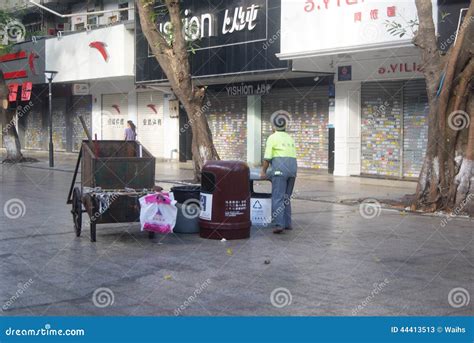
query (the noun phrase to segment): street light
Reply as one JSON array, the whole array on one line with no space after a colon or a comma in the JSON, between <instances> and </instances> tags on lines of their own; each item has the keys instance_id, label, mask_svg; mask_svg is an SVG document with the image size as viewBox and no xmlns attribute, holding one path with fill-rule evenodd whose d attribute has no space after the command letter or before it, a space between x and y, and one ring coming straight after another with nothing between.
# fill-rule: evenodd
<instances>
[{"instance_id":1,"label":"street light","mask_svg":"<svg viewBox=\"0 0 474 343\"><path fill-rule=\"evenodd\" d=\"M53 129L52 108L52 82L54 78L58 72L56 71L44 71L45 77L47 78L49 85L49 165L51 168L54 167L53 138Z\"/></svg>"}]
</instances>

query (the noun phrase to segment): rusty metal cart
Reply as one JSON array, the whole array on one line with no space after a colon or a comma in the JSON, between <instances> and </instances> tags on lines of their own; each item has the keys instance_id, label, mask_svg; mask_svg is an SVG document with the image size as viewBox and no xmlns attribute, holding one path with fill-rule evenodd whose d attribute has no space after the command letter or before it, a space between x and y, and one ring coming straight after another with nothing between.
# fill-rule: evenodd
<instances>
[{"instance_id":1,"label":"rusty metal cart","mask_svg":"<svg viewBox=\"0 0 474 343\"><path fill-rule=\"evenodd\" d=\"M154 192L155 180L155 158L137 141L94 141L84 140L81 146L67 200L68 204L72 205L71 211L77 238L81 235L82 227L82 213L86 212L90 219L90 238L92 242L96 242L96 225L108 223L124 223L139 222L140 208L138 200L140 197ZM81 176L80 187L75 183L81 167Z\"/></svg>"}]
</instances>

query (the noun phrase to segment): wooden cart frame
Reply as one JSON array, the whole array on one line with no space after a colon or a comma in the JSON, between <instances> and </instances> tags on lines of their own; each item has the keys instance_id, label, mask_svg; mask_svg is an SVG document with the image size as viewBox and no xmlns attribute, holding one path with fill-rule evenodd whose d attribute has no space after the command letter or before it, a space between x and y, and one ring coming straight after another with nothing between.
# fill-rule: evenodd
<instances>
[{"instance_id":1,"label":"wooden cart frame","mask_svg":"<svg viewBox=\"0 0 474 343\"><path fill-rule=\"evenodd\" d=\"M66 203L72 205L71 211L75 230L77 238L81 235L82 227L82 213L86 212L90 219L90 238L92 242L96 242L96 225L108 223L129 223L139 221L139 214L140 210L138 201L139 197L154 192L155 180L155 158L137 141L92 141L84 140L82 143ZM105 194L113 194L113 199L107 207L101 206L100 197ZM77 186L77 178L80 167L81 175L80 186Z\"/></svg>"}]
</instances>

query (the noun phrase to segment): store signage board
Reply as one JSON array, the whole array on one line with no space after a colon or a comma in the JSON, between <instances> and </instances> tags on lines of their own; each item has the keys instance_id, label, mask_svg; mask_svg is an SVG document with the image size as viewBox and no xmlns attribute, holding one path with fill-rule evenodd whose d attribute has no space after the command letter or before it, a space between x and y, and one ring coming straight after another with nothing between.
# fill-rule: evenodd
<instances>
[{"instance_id":1,"label":"store signage board","mask_svg":"<svg viewBox=\"0 0 474 343\"><path fill-rule=\"evenodd\" d=\"M23 82L22 86L21 97L21 101L28 101L31 99L31 95L33 86L33 83L28 81L27 82Z\"/></svg>"},{"instance_id":2,"label":"store signage board","mask_svg":"<svg viewBox=\"0 0 474 343\"><path fill-rule=\"evenodd\" d=\"M243 83L241 84L225 86L225 90L228 96L240 96L261 95L265 95L270 93L272 86L269 84L264 83L258 84Z\"/></svg>"},{"instance_id":3,"label":"store signage board","mask_svg":"<svg viewBox=\"0 0 474 343\"><path fill-rule=\"evenodd\" d=\"M352 63L343 62L338 67L338 82L351 81L368 81L387 80L423 78L423 68L419 57L415 56L407 56L407 57L375 59L371 60L359 61ZM345 67L346 72L343 71Z\"/></svg>"},{"instance_id":4,"label":"store signage board","mask_svg":"<svg viewBox=\"0 0 474 343\"><path fill-rule=\"evenodd\" d=\"M193 51L219 48L227 46L267 40L267 30L257 29L266 26L268 17L266 0L255 0L244 6L230 6L220 10L211 7L207 8L194 9L186 8L184 10L183 27L186 41L197 44L193 47ZM165 6L159 6L155 9L158 14L157 19L158 30L166 37L171 35L172 31L172 27L167 14L159 14L166 13Z\"/></svg>"},{"instance_id":5,"label":"store signage board","mask_svg":"<svg viewBox=\"0 0 474 343\"><path fill-rule=\"evenodd\" d=\"M90 92L90 88L88 84L86 83L82 83L78 84L73 84L73 95L89 95Z\"/></svg>"},{"instance_id":6,"label":"store signage board","mask_svg":"<svg viewBox=\"0 0 474 343\"><path fill-rule=\"evenodd\" d=\"M12 51L4 55L0 56L0 68L3 72L7 81L7 84L14 83L22 83L26 81L31 82L34 84L40 84L45 83L44 68L45 70L45 39L39 39L33 43L32 41L16 44L12 47Z\"/></svg>"},{"instance_id":7,"label":"store signage board","mask_svg":"<svg viewBox=\"0 0 474 343\"><path fill-rule=\"evenodd\" d=\"M181 4L185 37L190 45L190 57L192 76L197 77L211 77L277 70L289 70L288 62L279 60L276 55L280 50L280 26L281 14L280 1L256 0L223 1L219 0L198 1L194 0L183 0ZM137 23L136 36L136 82L162 81L166 79L141 31L140 23ZM171 30L169 15L164 11L160 10L161 6L156 6L157 17L156 21L157 29L166 36Z\"/></svg>"},{"instance_id":8,"label":"store signage board","mask_svg":"<svg viewBox=\"0 0 474 343\"><path fill-rule=\"evenodd\" d=\"M282 27L281 50L279 57L284 58L298 57L298 55L326 55L334 53L366 50L376 48L387 48L397 46L409 46L413 37L408 22L417 19L417 12L414 0L282 0ZM403 37L391 35L387 29L387 21L394 21L406 28L406 33ZM299 38L295 39L296 32Z\"/></svg>"}]
</instances>

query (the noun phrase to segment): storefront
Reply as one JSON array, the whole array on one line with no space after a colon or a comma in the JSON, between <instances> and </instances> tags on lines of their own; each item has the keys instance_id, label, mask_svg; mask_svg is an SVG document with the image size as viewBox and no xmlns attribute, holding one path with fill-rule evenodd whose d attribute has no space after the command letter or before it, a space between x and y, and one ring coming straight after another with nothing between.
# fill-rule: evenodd
<instances>
[{"instance_id":1,"label":"storefront","mask_svg":"<svg viewBox=\"0 0 474 343\"><path fill-rule=\"evenodd\" d=\"M206 109L206 115L213 138L216 149L221 159L226 160L240 160L246 161L247 157L247 97L241 95L233 96L216 92L208 91L207 98L209 105Z\"/></svg>"},{"instance_id":2,"label":"storefront","mask_svg":"<svg viewBox=\"0 0 474 343\"><path fill-rule=\"evenodd\" d=\"M217 151L222 159L247 161L251 164L260 164L262 156L262 146L271 130L267 122L272 112L282 108L299 111L295 115L295 133L298 137L303 166L314 168L327 168L327 135L328 99L327 88L314 90L305 87L317 85L314 80L316 73L293 73L288 62L279 61L275 54L279 51L281 10L279 1L253 0L221 2L217 0L208 2L185 1L182 7L187 21L199 24L199 46L190 57L192 73L196 83L207 86L207 97L204 102L203 111L207 118ZM136 35L136 80L138 84L150 87L165 87L169 85L155 58L151 53L138 24ZM188 117L181 111L177 131L163 130L167 141L179 136L179 143L175 145L179 152L180 162L192 158L190 154L191 131ZM278 84L281 79L295 79L307 77L309 84L292 87L289 83L281 88ZM304 134L300 134L299 129L305 130L306 134L316 132L317 138L303 139ZM168 18L158 16L159 28L165 28ZM244 14L245 24L235 26L239 13ZM163 108L168 108L167 101L165 97ZM168 117L165 110L165 122Z\"/></svg>"},{"instance_id":3,"label":"storefront","mask_svg":"<svg viewBox=\"0 0 474 343\"><path fill-rule=\"evenodd\" d=\"M137 93L137 138L148 150L153 156L160 158L165 158L165 143L164 126L165 122L164 115L164 94L161 92L154 91L152 92L141 92Z\"/></svg>"},{"instance_id":4,"label":"storefront","mask_svg":"<svg viewBox=\"0 0 474 343\"><path fill-rule=\"evenodd\" d=\"M16 122L21 144L23 148L30 149L42 149L46 138L43 131L44 123L43 117L44 113L44 102L47 97L44 72L45 68L45 44L44 40L38 40L34 42L27 42L14 45L8 53L0 56L0 68L4 74L5 79L10 90L9 103L10 107L15 108L17 112Z\"/></svg>"},{"instance_id":5,"label":"storefront","mask_svg":"<svg viewBox=\"0 0 474 343\"><path fill-rule=\"evenodd\" d=\"M282 33L280 59L292 61L293 68L302 71L329 72L334 74L335 93L333 118L329 122L335 126L335 175L346 176L352 175L375 176L393 178L417 178L421 169L427 144L427 129L428 103L419 52L412 44L413 32L409 31L395 35L386 28L387 22L399 22L403 20L416 20L417 11L414 2L398 1L387 2L381 1L360 1L319 4L315 1L304 1L282 0ZM457 31L459 13L453 13L452 24L448 29L443 21L437 22L438 8L435 3L434 10L435 23L443 35ZM331 35L314 37L314 32L331 32ZM294 39L294 32L300 32L298 39Z\"/></svg>"},{"instance_id":6,"label":"storefront","mask_svg":"<svg viewBox=\"0 0 474 343\"><path fill-rule=\"evenodd\" d=\"M362 83L361 92L361 175L378 175L392 177L417 177L421 169L427 142L427 130L428 102L426 94L425 84L424 80L409 80L405 81L387 81Z\"/></svg>"},{"instance_id":7,"label":"storefront","mask_svg":"<svg viewBox=\"0 0 474 343\"><path fill-rule=\"evenodd\" d=\"M49 114L48 85L45 81L46 39L37 39L39 40L14 45L11 52L0 57L0 64L10 90L10 106L16 108L16 121L21 147L27 150L47 150L49 139ZM52 106L53 145L55 150L66 152L78 151L82 139L86 137L78 116L83 117L89 127L91 126L92 98L87 94L77 94L75 84L63 84L53 83L52 88L53 99Z\"/></svg>"},{"instance_id":8,"label":"storefront","mask_svg":"<svg viewBox=\"0 0 474 343\"><path fill-rule=\"evenodd\" d=\"M255 158L256 163L260 163L263 157L266 140L272 132L270 118L273 113L279 110L287 110L291 115L288 131L295 139L299 167L314 169L327 169L328 160L329 85L333 78L322 78L317 81L312 78L298 78L283 80L269 80L258 82L246 82L209 87L206 100L206 114L216 149L222 159L229 160L251 160L247 154L249 145L259 144L259 154ZM257 123L252 121L252 103L258 99ZM257 135L252 138L250 136L252 130L258 130Z\"/></svg>"},{"instance_id":9,"label":"storefront","mask_svg":"<svg viewBox=\"0 0 474 343\"><path fill-rule=\"evenodd\" d=\"M137 95L134 82L133 61L133 32L127 25L119 24L85 32L79 32L61 37L50 38L45 41L46 55L46 69L58 71L53 81L53 142L56 150L65 151L79 151L81 139L87 139L78 116L83 117L93 136L99 139L123 140L127 120L137 121L136 113ZM104 49L97 49L98 45ZM49 130L45 129L46 135Z\"/></svg>"},{"instance_id":10,"label":"storefront","mask_svg":"<svg viewBox=\"0 0 474 343\"><path fill-rule=\"evenodd\" d=\"M124 132L127 124L128 116L128 98L127 94L117 93L119 94L102 94L102 101L101 123L102 139L104 140L124 140Z\"/></svg>"},{"instance_id":11,"label":"storefront","mask_svg":"<svg viewBox=\"0 0 474 343\"><path fill-rule=\"evenodd\" d=\"M264 150L264 145L268 137L272 132L270 121L271 114L279 110L285 110L289 112L291 116L291 120L289 124L288 131L294 138L297 150L298 164L299 168L324 169L328 169L328 153L329 91L327 85L318 85L320 86L291 88L274 88L269 94L262 97L262 153Z\"/></svg>"}]
</instances>

